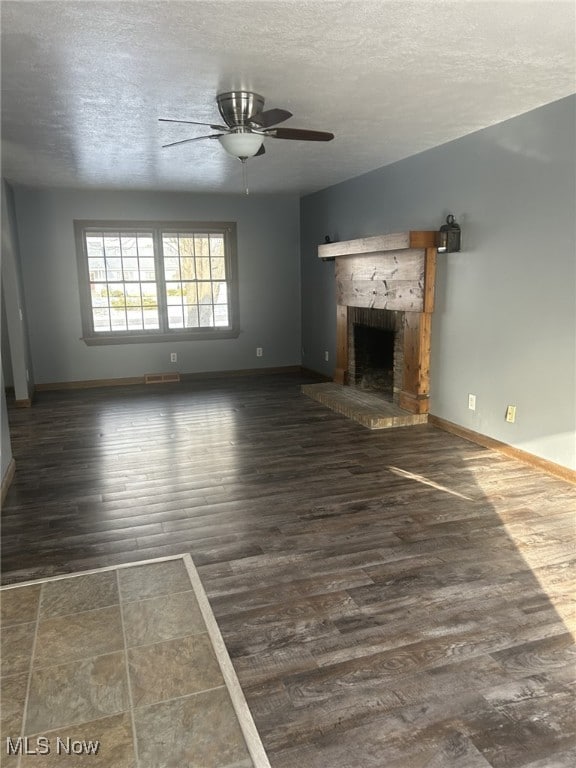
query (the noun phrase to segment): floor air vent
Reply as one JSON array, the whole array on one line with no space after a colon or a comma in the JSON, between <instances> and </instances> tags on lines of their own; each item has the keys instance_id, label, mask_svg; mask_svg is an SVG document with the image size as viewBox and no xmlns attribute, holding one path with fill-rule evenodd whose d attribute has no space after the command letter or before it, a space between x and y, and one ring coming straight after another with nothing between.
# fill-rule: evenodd
<instances>
[{"instance_id":1,"label":"floor air vent","mask_svg":"<svg viewBox=\"0 0 576 768\"><path fill-rule=\"evenodd\" d=\"M178 382L180 381L180 377L179 373L161 373L157 374L146 374L144 378L145 384L154 384L161 383Z\"/></svg>"}]
</instances>

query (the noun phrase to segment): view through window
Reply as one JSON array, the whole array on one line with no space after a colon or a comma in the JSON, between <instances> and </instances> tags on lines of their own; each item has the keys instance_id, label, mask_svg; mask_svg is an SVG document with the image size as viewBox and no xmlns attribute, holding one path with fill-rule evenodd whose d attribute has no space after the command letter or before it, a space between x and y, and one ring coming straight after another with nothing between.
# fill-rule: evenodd
<instances>
[{"instance_id":1,"label":"view through window","mask_svg":"<svg viewBox=\"0 0 576 768\"><path fill-rule=\"evenodd\" d=\"M171 225L135 223L116 224L108 223L76 222L84 338L87 343L112 343L119 341L164 339L179 336L183 338L229 337L237 335L236 264L235 225L231 223Z\"/></svg>"}]
</instances>

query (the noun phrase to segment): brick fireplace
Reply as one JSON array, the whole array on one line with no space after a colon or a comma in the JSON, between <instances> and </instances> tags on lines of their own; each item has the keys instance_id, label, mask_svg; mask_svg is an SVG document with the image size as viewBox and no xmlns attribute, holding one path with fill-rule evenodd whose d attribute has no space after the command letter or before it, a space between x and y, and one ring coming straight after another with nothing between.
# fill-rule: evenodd
<instances>
[{"instance_id":1,"label":"brick fireplace","mask_svg":"<svg viewBox=\"0 0 576 768\"><path fill-rule=\"evenodd\" d=\"M392 383L387 387L392 400L403 409L415 414L427 414L429 406L429 372L431 321L434 303L434 287L436 260L436 232L413 231L320 245L317 253L321 259L335 259L337 305L336 328L337 343L334 382L356 388L378 388L378 378L386 390L385 375L380 372L388 366L379 359L375 364L376 372L361 370L377 356L364 350L372 337L377 347L389 347L390 341L386 339L386 331L394 333L392 345ZM383 332L377 341L378 330Z\"/></svg>"},{"instance_id":2,"label":"brick fireplace","mask_svg":"<svg viewBox=\"0 0 576 768\"><path fill-rule=\"evenodd\" d=\"M402 388L403 364L403 312L371 308L350 307L348 311L347 335L348 339L348 362L346 379L349 385L365 390L377 392L393 402L399 403L399 394Z\"/></svg>"}]
</instances>

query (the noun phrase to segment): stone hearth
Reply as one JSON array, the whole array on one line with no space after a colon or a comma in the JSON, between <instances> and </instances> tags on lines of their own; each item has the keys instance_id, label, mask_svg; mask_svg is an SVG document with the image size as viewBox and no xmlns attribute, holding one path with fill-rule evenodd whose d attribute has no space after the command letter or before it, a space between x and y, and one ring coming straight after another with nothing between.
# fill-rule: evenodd
<instances>
[{"instance_id":1,"label":"stone hearth","mask_svg":"<svg viewBox=\"0 0 576 768\"><path fill-rule=\"evenodd\" d=\"M307 384L302 386L302 392L311 398L334 411L352 419L371 430L410 426L427 422L429 414L415 414L402 409L379 394L341 385L333 382Z\"/></svg>"}]
</instances>

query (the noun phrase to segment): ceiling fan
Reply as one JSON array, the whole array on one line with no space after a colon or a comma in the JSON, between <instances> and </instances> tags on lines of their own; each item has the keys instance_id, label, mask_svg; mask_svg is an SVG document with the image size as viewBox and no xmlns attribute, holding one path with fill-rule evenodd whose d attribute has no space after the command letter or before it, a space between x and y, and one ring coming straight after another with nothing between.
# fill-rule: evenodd
<instances>
[{"instance_id":1,"label":"ceiling fan","mask_svg":"<svg viewBox=\"0 0 576 768\"><path fill-rule=\"evenodd\" d=\"M274 127L278 124L292 117L292 113L283 109L271 109L264 111L265 99L259 94L248 91L232 91L218 94L216 98L220 114L225 125L183 120L160 118L160 122L172 122L208 126L217 133L200 136L170 143L162 146L167 147L207 139L217 139L228 153L238 158L244 163L248 157L260 156L265 154L264 139L268 138L309 141L331 141L335 134L325 132L290 128Z\"/></svg>"}]
</instances>

